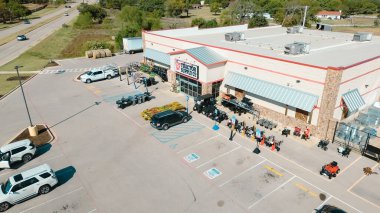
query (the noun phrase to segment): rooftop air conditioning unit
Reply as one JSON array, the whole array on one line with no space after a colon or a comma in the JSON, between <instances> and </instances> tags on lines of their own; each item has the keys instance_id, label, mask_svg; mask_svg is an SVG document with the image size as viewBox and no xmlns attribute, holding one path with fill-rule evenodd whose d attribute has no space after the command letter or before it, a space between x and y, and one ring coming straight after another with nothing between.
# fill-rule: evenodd
<instances>
[{"instance_id":1,"label":"rooftop air conditioning unit","mask_svg":"<svg viewBox=\"0 0 380 213\"><path fill-rule=\"evenodd\" d=\"M353 41L361 41L359 42L367 41L371 41L372 39L372 33L355 33L353 39Z\"/></svg>"},{"instance_id":2,"label":"rooftop air conditioning unit","mask_svg":"<svg viewBox=\"0 0 380 213\"><path fill-rule=\"evenodd\" d=\"M295 55L304 54L308 54L310 51L310 44L302 42L293 42L295 43L285 45L285 48L284 53L286 54Z\"/></svg>"},{"instance_id":3,"label":"rooftop air conditioning unit","mask_svg":"<svg viewBox=\"0 0 380 213\"><path fill-rule=\"evenodd\" d=\"M316 25L316 29L324 31L332 31L332 26L330 25L325 24L321 23L317 23Z\"/></svg>"},{"instance_id":4,"label":"rooftop air conditioning unit","mask_svg":"<svg viewBox=\"0 0 380 213\"><path fill-rule=\"evenodd\" d=\"M244 40L244 34L239 32L233 32L231 33L226 33L225 36L225 40L228 41L237 41Z\"/></svg>"},{"instance_id":5,"label":"rooftop air conditioning unit","mask_svg":"<svg viewBox=\"0 0 380 213\"><path fill-rule=\"evenodd\" d=\"M287 28L287 33L290 34L302 33L303 31L303 27L301 26L295 26Z\"/></svg>"}]
</instances>

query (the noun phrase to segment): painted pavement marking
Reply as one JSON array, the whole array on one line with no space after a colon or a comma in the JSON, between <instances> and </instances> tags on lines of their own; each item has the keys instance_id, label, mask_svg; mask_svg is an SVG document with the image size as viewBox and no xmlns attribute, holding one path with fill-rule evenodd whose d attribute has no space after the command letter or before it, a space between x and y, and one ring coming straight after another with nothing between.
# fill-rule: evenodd
<instances>
[{"instance_id":1,"label":"painted pavement marking","mask_svg":"<svg viewBox=\"0 0 380 213\"><path fill-rule=\"evenodd\" d=\"M204 126L199 124L198 122L191 120L189 122L178 125L173 127L168 130L164 131L159 130L152 133L151 134L152 136L156 138L159 142L164 144L176 139L190 134L198 131L204 128Z\"/></svg>"},{"instance_id":2,"label":"painted pavement marking","mask_svg":"<svg viewBox=\"0 0 380 213\"><path fill-rule=\"evenodd\" d=\"M192 153L188 155L183 158L189 163L191 163L200 159L200 156L195 153Z\"/></svg>"},{"instance_id":3,"label":"painted pavement marking","mask_svg":"<svg viewBox=\"0 0 380 213\"><path fill-rule=\"evenodd\" d=\"M210 169L205 171L204 174L204 175L210 179L213 179L221 175L223 173L216 168L212 168Z\"/></svg>"},{"instance_id":4,"label":"painted pavement marking","mask_svg":"<svg viewBox=\"0 0 380 213\"><path fill-rule=\"evenodd\" d=\"M268 170L281 177L285 175L283 174L271 167L267 165L265 165L264 168L266 168Z\"/></svg>"},{"instance_id":5,"label":"painted pavement marking","mask_svg":"<svg viewBox=\"0 0 380 213\"><path fill-rule=\"evenodd\" d=\"M228 183L234 179L244 174L260 165L266 161L267 160L264 160L255 165L249 168L242 172L237 175L236 175L230 179L223 183L218 186L221 187Z\"/></svg>"}]
</instances>

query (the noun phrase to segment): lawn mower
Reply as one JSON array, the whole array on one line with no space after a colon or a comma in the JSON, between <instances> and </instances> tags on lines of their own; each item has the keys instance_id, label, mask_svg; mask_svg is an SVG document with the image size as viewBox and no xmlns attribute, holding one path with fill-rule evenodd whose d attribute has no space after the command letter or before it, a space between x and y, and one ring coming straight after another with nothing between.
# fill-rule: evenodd
<instances>
[{"instance_id":1,"label":"lawn mower","mask_svg":"<svg viewBox=\"0 0 380 213\"><path fill-rule=\"evenodd\" d=\"M319 144L318 142L318 147L319 147L325 151L327 151L328 147L326 146L330 143L329 142L328 140L320 140Z\"/></svg>"},{"instance_id":2,"label":"lawn mower","mask_svg":"<svg viewBox=\"0 0 380 213\"><path fill-rule=\"evenodd\" d=\"M325 175L329 177L330 180L332 177L336 177L336 176L340 171L340 169L337 162L335 161L334 161L329 164L323 166L321 171L320 172L321 175Z\"/></svg>"}]
</instances>

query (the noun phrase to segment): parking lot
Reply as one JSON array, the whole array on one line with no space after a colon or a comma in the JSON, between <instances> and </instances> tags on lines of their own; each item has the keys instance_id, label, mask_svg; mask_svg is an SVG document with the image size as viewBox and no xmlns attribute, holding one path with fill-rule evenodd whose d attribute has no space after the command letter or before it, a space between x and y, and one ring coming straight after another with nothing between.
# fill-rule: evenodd
<instances>
[{"instance_id":1,"label":"parking lot","mask_svg":"<svg viewBox=\"0 0 380 213\"><path fill-rule=\"evenodd\" d=\"M284 140L279 152L271 151L269 147L260 146L261 154L251 153L257 143L239 133L235 134L232 141L228 140L230 132L225 123L219 124L220 130L212 130L214 122L202 115L191 111L193 102L189 101L190 111L193 119L187 123L173 127L166 131L155 130L140 114L145 109L177 101L186 106L186 95L169 92L169 86L161 82L148 88L155 98L150 101L120 110L114 102L124 96L145 92L145 88L140 84L136 90L133 84L128 85L126 80L121 81L117 78L86 84L74 80L81 72L65 72L56 74L47 70L43 75L38 75L25 84L25 91L34 123L46 123L56 137L52 144L33 160L17 169L0 171L0 178L4 180L11 175L46 162L60 175L60 185L47 195L37 197L12 207L8 212L125 212L127 206L129 212L310 212L326 204L338 206L348 212L378 212L380 208L380 194L377 189L380 183L379 175L364 176L362 169L368 166L379 172L377 163L352 152L348 158L338 155L335 144L330 144L328 151L323 151L310 142L296 140L293 136L282 138L278 129L266 132ZM0 101L0 124L1 128L0 141L7 141L28 125L19 89ZM336 178L331 180L319 174L321 166L334 160L338 161L342 171ZM136 58L125 57L125 63Z\"/></svg>"}]
</instances>

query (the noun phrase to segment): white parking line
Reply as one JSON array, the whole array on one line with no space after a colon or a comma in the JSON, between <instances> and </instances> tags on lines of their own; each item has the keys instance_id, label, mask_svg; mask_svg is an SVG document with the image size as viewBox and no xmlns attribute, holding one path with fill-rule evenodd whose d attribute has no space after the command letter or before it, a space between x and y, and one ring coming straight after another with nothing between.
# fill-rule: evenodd
<instances>
[{"instance_id":1,"label":"white parking line","mask_svg":"<svg viewBox=\"0 0 380 213\"><path fill-rule=\"evenodd\" d=\"M98 209L94 209L90 211L87 213L91 213L96 211Z\"/></svg>"},{"instance_id":2,"label":"white parking line","mask_svg":"<svg viewBox=\"0 0 380 213\"><path fill-rule=\"evenodd\" d=\"M316 209L319 209L329 201L332 197L333 196L329 196L326 200L321 203ZM313 209L312 213L315 211Z\"/></svg>"},{"instance_id":3,"label":"white parking line","mask_svg":"<svg viewBox=\"0 0 380 213\"><path fill-rule=\"evenodd\" d=\"M129 116L122 111L116 108L117 107L112 107L113 109L119 112L126 117L132 121L141 128L142 126L143 128L143 126Z\"/></svg>"},{"instance_id":4,"label":"white parking line","mask_svg":"<svg viewBox=\"0 0 380 213\"><path fill-rule=\"evenodd\" d=\"M348 167L349 168L363 157L361 156L358 157L358 158L346 167L340 172L340 177L346 170L347 172Z\"/></svg>"},{"instance_id":5,"label":"white parking line","mask_svg":"<svg viewBox=\"0 0 380 213\"><path fill-rule=\"evenodd\" d=\"M238 146L240 147L237 147L229 151L219 155L213 158L206 162L205 162L202 164L196 167L197 169L217 159L230 153L240 148L242 146Z\"/></svg>"},{"instance_id":6,"label":"white parking line","mask_svg":"<svg viewBox=\"0 0 380 213\"><path fill-rule=\"evenodd\" d=\"M181 153L187 150L202 144L212 140L213 139L217 137L219 137L219 135L214 135L216 136L211 137L196 144L195 144L183 149L183 150L178 151L177 154Z\"/></svg>"},{"instance_id":7,"label":"white parking line","mask_svg":"<svg viewBox=\"0 0 380 213\"><path fill-rule=\"evenodd\" d=\"M255 165L249 168L242 172L237 175L236 175L225 182L219 185L219 187L221 187L228 183L234 179L244 174L260 165L266 161L267 160L264 160Z\"/></svg>"},{"instance_id":8,"label":"white parking line","mask_svg":"<svg viewBox=\"0 0 380 213\"><path fill-rule=\"evenodd\" d=\"M73 194L73 193L83 189L83 187L81 187L79 188L69 192L57 197L44 202L30 208L22 211L19 213L23 213L31 210L36 208L47 204L55 200L59 199L68 195Z\"/></svg>"},{"instance_id":9,"label":"white parking line","mask_svg":"<svg viewBox=\"0 0 380 213\"><path fill-rule=\"evenodd\" d=\"M269 196L273 193L281 188L291 181L295 178L297 177L295 176L294 176L279 186L269 193L267 194L263 197L258 200L254 203L247 208L250 209L258 203L260 202Z\"/></svg>"}]
</instances>

